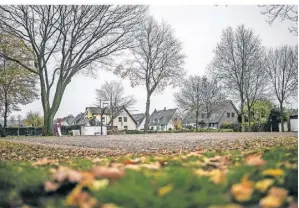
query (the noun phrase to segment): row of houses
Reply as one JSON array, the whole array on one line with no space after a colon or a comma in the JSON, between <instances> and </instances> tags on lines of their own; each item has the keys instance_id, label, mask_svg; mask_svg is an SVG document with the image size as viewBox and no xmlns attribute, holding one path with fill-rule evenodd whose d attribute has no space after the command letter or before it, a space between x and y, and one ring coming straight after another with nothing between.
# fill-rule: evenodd
<instances>
[{"instance_id":1,"label":"row of houses","mask_svg":"<svg viewBox=\"0 0 299 208\"><path fill-rule=\"evenodd\" d=\"M141 113L135 114L129 112L125 107L121 107L117 110L117 114L113 120L110 119L110 115L109 108L87 107L84 112L81 113L74 117L72 115L62 118L61 125L64 126L78 125L79 126L95 126L100 125L100 121L106 126L111 126L119 130L143 130L145 122L145 113ZM178 108L168 109L165 108L161 110L154 110L150 116L149 123L149 129L154 130L162 131L171 130L175 129L175 121L179 120L182 124L183 127L196 127L196 117L191 113L187 113L185 116ZM225 122L237 122L238 116L238 111L232 101L227 100L222 103L220 108L216 111L212 113L208 120L206 113L202 112L199 113L199 121L201 128L211 127L216 128L220 128L221 124Z\"/></svg>"}]
</instances>

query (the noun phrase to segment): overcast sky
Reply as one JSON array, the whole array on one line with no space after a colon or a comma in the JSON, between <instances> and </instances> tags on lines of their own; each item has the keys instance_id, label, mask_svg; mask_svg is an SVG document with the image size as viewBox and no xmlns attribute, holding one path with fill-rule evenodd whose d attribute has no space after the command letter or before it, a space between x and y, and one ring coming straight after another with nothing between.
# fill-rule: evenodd
<instances>
[{"instance_id":1,"label":"overcast sky","mask_svg":"<svg viewBox=\"0 0 299 208\"><path fill-rule=\"evenodd\" d=\"M284 44L294 45L298 44L298 38L289 33L288 29L289 23L277 21L271 26L265 22L266 17L260 14L261 7L253 6L221 6L217 7L213 6L201 6L197 5L191 6L182 6L174 5L172 6L150 6L150 13L158 20L163 20L170 24L175 31L175 35L183 44L183 49L187 57L185 61L185 69L188 75L203 75L207 66L213 58L213 51L220 40L222 30L230 25L235 29L238 25L242 24L253 29L254 33L260 37L264 46L269 47L275 47ZM100 87L106 80L121 80L110 72L103 71L99 71L98 76L94 78L81 75L75 77L67 87L59 109L55 117L63 117L69 114L77 115L79 113L85 111L85 107L92 106L95 102L95 89ZM155 109L172 108L176 107L173 98L173 93L178 90L169 87L161 93L154 94L151 99L151 112ZM143 86L132 88L128 80L123 80L122 82L125 88L126 95L133 94L137 100L134 113L141 112L145 112L146 92ZM42 108L41 101L38 100L28 105L23 106L21 112L15 112L11 115L16 115L20 114L24 117L29 110L38 111L42 114ZM297 102L294 102L293 107L297 107Z\"/></svg>"}]
</instances>

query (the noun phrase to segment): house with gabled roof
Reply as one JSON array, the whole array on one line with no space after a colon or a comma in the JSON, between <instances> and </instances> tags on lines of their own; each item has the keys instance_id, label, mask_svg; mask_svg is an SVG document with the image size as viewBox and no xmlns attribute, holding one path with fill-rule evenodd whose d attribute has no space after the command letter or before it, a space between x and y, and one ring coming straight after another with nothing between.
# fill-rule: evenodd
<instances>
[{"instance_id":1,"label":"house with gabled roof","mask_svg":"<svg viewBox=\"0 0 299 208\"><path fill-rule=\"evenodd\" d=\"M199 116L198 120L199 124L198 127L201 128L205 128L209 127L220 128L221 124L225 122L229 122L234 123L238 122L238 118L239 112L231 100L226 100L221 103L219 108L213 112L211 114L208 120L207 115L204 111L199 112ZM184 117L182 121L183 126L186 127L191 127L195 128L196 126L196 118L195 113L189 112L184 116Z\"/></svg>"},{"instance_id":2,"label":"house with gabled roof","mask_svg":"<svg viewBox=\"0 0 299 208\"><path fill-rule=\"evenodd\" d=\"M111 123L110 113L110 109L108 108L92 107L88 107L86 108L85 117L88 119L96 118L99 121L101 121L101 116L102 118L103 125L105 125L109 127L111 127L112 123L113 123L113 128L115 128L119 130L136 130L137 126L137 124L135 120L127 109L123 106L118 108L117 107L117 112L116 116L113 120L113 122L112 121Z\"/></svg>"},{"instance_id":3,"label":"house with gabled roof","mask_svg":"<svg viewBox=\"0 0 299 208\"><path fill-rule=\"evenodd\" d=\"M139 113L137 114L132 114L132 116L136 122L137 126L136 129L138 130L142 130L144 129L145 119L145 113Z\"/></svg>"},{"instance_id":4,"label":"house with gabled roof","mask_svg":"<svg viewBox=\"0 0 299 208\"><path fill-rule=\"evenodd\" d=\"M151 115L149 121L149 129L152 130L163 131L172 130L175 128L174 125L174 120L180 119L181 121L182 117L182 113L181 113L178 108L171 109L167 109L165 108L162 110L157 110L155 109L153 113Z\"/></svg>"}]
</instances>

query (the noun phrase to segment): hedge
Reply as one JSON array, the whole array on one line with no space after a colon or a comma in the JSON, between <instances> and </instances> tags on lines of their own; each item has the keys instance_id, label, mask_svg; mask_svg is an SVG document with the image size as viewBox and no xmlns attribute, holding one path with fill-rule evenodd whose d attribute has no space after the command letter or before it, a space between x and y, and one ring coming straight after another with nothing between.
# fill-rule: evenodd
<instances>
[{"instance_id":1,"label":"hedge","mask_svg":"<svg viewBox=\"0 0 299 208\"><path fill-rule=\"evenodd\" d=\"M17 135L24 136L38 136L42 135L43 129L44 128L38 127L9 127L5 128L5 135L8 136L19 136ZM4 129L0 129L0 134L1 136L4 132ZM19 130L19 135L18 133Z\"/></svg>"}]
</instances>

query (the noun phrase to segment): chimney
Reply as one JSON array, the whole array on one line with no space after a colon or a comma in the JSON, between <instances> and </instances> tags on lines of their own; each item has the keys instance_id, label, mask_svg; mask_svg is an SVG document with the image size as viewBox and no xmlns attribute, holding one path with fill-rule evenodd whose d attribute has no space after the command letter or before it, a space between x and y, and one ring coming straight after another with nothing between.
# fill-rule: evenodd
<instances>
[{"instance_id":1,"label":"chimney","mask_svg":"<svg viewBox=\"0 0 299 208\"><path fill-rule=\"evenodd\" d=\"M164 107L164 112L166 109L166 107Z\"/></svg>"}]
</instances>

